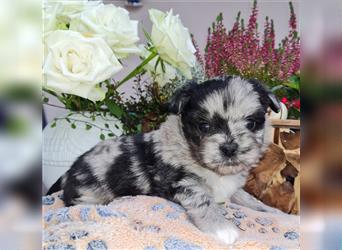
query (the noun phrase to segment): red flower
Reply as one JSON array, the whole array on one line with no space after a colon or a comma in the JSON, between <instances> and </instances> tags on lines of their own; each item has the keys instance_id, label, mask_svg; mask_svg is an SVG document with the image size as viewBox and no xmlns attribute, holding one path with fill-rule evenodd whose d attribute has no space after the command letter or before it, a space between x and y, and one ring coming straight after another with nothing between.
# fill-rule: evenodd
<instances>
[{"instance_id":1,"label":"red flower","mask_svg":"<svg viewBox=\"0 0 342 250\"><path fill-rule=\"evenodd\" d=\"M292 104L294 108L295 108L299 110L300 110L300 99L295 99L297 100L294 100Z\"/></svg>"},{"instance_id":2,"label":"red flower","mask_svg":"<svg viewBox=\"0 0 342 250\"><path fill-rule=\"evenodd\" d=\"M282 103L284 104L288 104L288 99L286 97L282 97L281 100Z\"/></svg>"}]
</instances>

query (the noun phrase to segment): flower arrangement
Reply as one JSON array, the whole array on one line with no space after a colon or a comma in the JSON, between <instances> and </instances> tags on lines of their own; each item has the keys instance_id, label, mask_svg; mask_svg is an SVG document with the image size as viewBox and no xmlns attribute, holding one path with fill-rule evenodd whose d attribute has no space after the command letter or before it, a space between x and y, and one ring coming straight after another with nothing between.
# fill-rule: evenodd
<instances>
[{"instance_id":1,"label":"flower arrangement","mask_svg":"<svg viewBox=\"0 0 342 250\"><path fill-rule=\"evenodd\" d=\"M209 30L205 52L203 57L194 39L178 17L171 10L165 13L155 9L149 9L149 16L152 23L152 32L143 31L148 44L139 44L140 39L138 35L139 22L131 19L127 10L112 4L104 4L100 1L49 1L44 3L43 13L44 23L43 41L45 46L45 55L43 67L44 80L43 91L57 98L70 113L64 118L56 118L50 126L55 127L59 120L63 119L70 123L71 128L76 128L78 119L73 114L81 114L90 119L83 121L87 130L95 127L99 129L101 139L115 135L110 126L100 127L93 123L98 116L106 120L109 116L120 121L118 125L126 135L149 131L158 127L166 118L165 104L176 89L189 79L195 78L199 83L209 78L226 74L258 79L269 85L289 109L290 117L298 117L300 112L299 87L299 65L300 41L297 30L296 19L291 2L290 7L289 35L284 38L279 46L275 48L275 30L273 21L266 17L262 40L258 31L257 18L258 11L256 0L246 27L239 11L231 31L223 25L223 15L219 14L215 22ZM117 73L125 69L125 59L132 56L141 58L140 63L122 79L117 79ZM119 91L119 87L126 83L133 78L134 83L132 95L128 96ZM46 94L43 99L46 104L53 105ZM108 123L114 120L108 118Z\"/></svg>"},{"instance_id":2,"label":"flower arrangement","mask_svg":"<svg viewBox=\"0 0 342 250\"><path fill-rule=\"evenodd\" d=\"M174 15L172 10L166 13L155 9L150 9L149 14L152 25L151 34L144 30L148 43L144 45L138 45L139 40L138 31L138 21L130 19L128 11L112 4L104 4L99 1L67 1L59 2L50 1L45 3L43 8L45 57L43 67L44 82L43 87L44 92L54 96L71 112L65 119L70 123L72 128L76 128L76 120L72 117L75 112L79 113L88 112L94 121L98 115L104 117L109 115L119 119L126 134L152 129L162 121L164 115L158 112L177 86L176 82L180 83L186 79L192 79L192 68L196 65L195 49L188 29L184 27L178 15ZM124 60L130 56L137 56L141 57L141 63L131 72L127 76L120 80L115 79L116 74L124 69ZM135 83L136 97L124 98L117 89L135 76ZM105 139L104 131L109 136L114 136L108 125L101 129L100 139ZM92 129L92 122L86 122L86 129ZM49 104L49 99L45 95L44 102ZM55 127L58 117L50 126ZM142 80L145 73L150 78ZM150 119L151 127L145 124Z\"/></svg>"},{"instance_id":3,"label":"flower arrangement","mask_svg":"<svg viewBox=\"0 0 342 250\"><path fill-rule=\"evenodd\" d=\"M248 78L256 78L268 85L278 96L289 109L289 116L297 118L300 112L299 89L300 77L299 79L300 61L300 39L298 35L296 20L296 16L291 1L289 4L290 8L289 33L276 48L275 43L275 30L273 20L266 17L265 21L263 39L258 31L257 15L258 15L257 1L254 0L250 17L246 27L240 12L237 15L236 20L231 30L229 30L224 26L222 12L218 15L216 20L208 30L207 43L203 57L197 48L196 56L202 65L208 78L227 74L232 75L239 75Z\"/></svg>"}]
</instances>

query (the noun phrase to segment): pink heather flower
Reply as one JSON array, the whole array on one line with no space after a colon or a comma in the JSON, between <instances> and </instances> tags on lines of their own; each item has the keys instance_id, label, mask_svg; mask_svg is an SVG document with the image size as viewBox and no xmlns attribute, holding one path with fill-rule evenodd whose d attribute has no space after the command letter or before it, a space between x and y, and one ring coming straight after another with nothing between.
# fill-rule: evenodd
<instances>
[{"instance_id":1,"label":"pink heather flower","mask_svg":"<svg viewBox=\"0 0 342 250\"><path fill-rule=\"evenodd\" d=\"M246 29L240 11L238 14L231 30L227 31L222 22L223 18L221 13L218 17L212 28L208 30L207 44L204 56L205 70L208 77L213 77L225 74L236 74L248 77L252 77L256 78L260 75L275 82L284 81L294 74L298 73L300 66L300 42L297 30L296 17L291 2L290 5L289 35L285 37L280 45L276 49L275 44L275 32L273 20L266 18L263 39L260 41L257 22L258 9L256 0L254 0L252 9Z\"/></svg>"},{"instance_id":2,"label":"pink heather flower","mask_svg":"<svg viewBox=\"0 0 342 250\"><path fill-rule=\"evenodd\" d=\"M195 39L194 38L193 34L191 34L191 38L196 51L195 50L195 55L197 59L197 60L201 66L204 66L203 58L202 57L197 43Z\"/></svg>"},{"instance_id":3,"label":"pink heather flower","mask_svg":"<svg viewBox=\"0 0 342 250\"><path fill-rule=\"evenodd\" d=\"M292 2L289 2L290 12L290 18L289 23L291 30L294 30L294 32L297 28L296 19L296 15L295 15L293 6Z\"/></svg>"}]
</instances>

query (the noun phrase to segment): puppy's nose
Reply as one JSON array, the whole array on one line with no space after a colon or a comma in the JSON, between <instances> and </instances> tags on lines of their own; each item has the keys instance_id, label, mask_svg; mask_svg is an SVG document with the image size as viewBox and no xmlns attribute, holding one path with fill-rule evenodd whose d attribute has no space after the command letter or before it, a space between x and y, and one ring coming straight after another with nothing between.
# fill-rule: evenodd
<instances>
[{"instance_id":1,"label":"puppy's nose","mask_svg":"<svg viewBox=\"0 0 342 250\"><path fill-rule=\"evenodd\" d=\"M234 155L238 148L238 144L234 142L230 143L226 143L221 145L220 148L221 152L225 155L229 157L232 157Z\"/></svg>"}]
</instances>

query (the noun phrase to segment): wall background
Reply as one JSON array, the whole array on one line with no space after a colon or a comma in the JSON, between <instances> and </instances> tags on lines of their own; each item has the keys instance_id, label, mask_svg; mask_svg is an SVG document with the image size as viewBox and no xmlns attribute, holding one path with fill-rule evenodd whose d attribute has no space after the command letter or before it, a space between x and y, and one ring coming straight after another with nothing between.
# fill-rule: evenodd
<instances>
[{"instance_id":1,"label":"wall background","mask_svg":"<svg viewBox=\"0 0 342 250\"><path fill-rule=\"evenodd\" d=\"M223 12L224 23L229 30L232 26L239 10L241 13L241 17L245 19L245 23L247 23L251 11L253 0L220 1L212 0L190 0L141 0L143 6L135 8L131 7L126 7L130 12L131 18L140 21L139 34L141 42L145 42L144 36L141 28L144 27L147 31L151 31L151 23L148 14L148 9L153 8L166 11L172 8L175 14L179 14L183 23L190 31L194 36L202 52L206 44L207 30L220 12ZM265 17L268 16L274 20L276 35L276 43L279 43L284 36L288 34L289 6L287 0L258 0L259 17L258 15L259 30L262 35ZM124 70L117 74L116 79L121 79L139 63L139 58L132 56L124 61ZM46 105L43 105L48 123L55 117L67 113L66 110ZM299 0L293 1L293 3L298 23L299 21ZM112 3L118 6L125 7L125 1L107 1L105 3ZM127 93L132 85L129 83L122 86L121 90ZM50 101L54 104L58 105L58 101L51 97Z\"/></svg>"}]
</instances>

